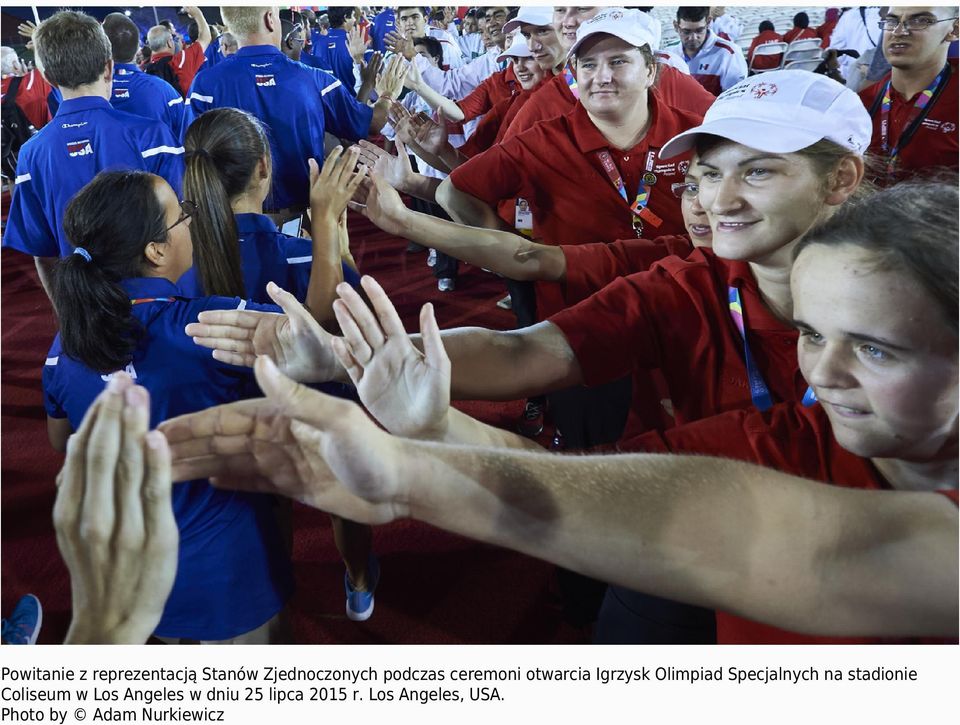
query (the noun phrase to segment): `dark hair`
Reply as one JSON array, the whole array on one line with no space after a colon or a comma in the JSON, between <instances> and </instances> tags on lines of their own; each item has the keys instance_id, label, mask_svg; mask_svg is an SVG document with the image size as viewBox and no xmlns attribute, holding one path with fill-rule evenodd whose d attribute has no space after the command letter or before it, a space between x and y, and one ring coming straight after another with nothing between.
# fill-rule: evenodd
<instances>
[{"instance_id":1,"label":"dark hair","mask_svg":"<svg viewBox=\"0 0 960 725\"><path fill-rule=\"evenodd\" d=\"M772 21L768 20L763 20L759 25L759 32L761 33L765 31L775 31L775 27Z\"/></svg>"},{"instance_id":2,"label":"dark hair","mask_svg":"<svg viewBox=\"0 0 960 725\"><path fill-rule=\"evenodd\" d=\"M191 20L187 26L187 36L190 42L193 43L197 41L199 37L199 26L196 20Z\"/></svg>"},{"instance_id":3,"label":"dark hair","mask_svg":"<svg viewBox=\"0 0 960 725\"><path fill-rule=\"evenodd\" d=\"M176 27L172 20L167 19L159 21L159 25L164 27L169 30L171 34L176 35L177 33Z\"/></svg>"},{"instance_id":4,"label":"dark hair","mask_svg":"<svg viewBox=\"0 0 960 725\"><path fill-rule=\"evenodd\" d=\"M409 10L414 10L419 11L422 16L426 19L429 15L429 8L422 6L405 6L401 7L397 7L395 12L395 16L398 20L402 11Z\"/></svg>"},{"instance_id":5,"label":"dark hair","mask_svg":"<svg viewBox=\"0 0 960 725\"><path fill-rule=\"evenodd\" d=\"M113 60L118 63L131 63L135 57L140 45L140 36L138 27L130 18L121 13L109 13L103 21L103 28L111 44Z\"/></svg>"},{"instance_id":6,"label":"dark hair","mask_svg":"<svg viewBox=\"0 0 960 725\"><path fill-rule=\"evenodd\" d=\"M230 202L247 189L261 159L270 157L269 142L261 124L253 115L238 109L225 107L205 112L190 125L184 141L185 154L184 195L198 205L200 212L191 223L191 233L194 244L194 263L205 295L246 296L240 258L238 231Z\"/></svg>"},{"instance_id":7,"label":"dark hair","mask_svg":"<svg viewBox=\"0 0 960 725\"><path fill-rule=\"evenodd\" d=\"M155 186L158 178L142 170L102 171L75 195L67 206L63 220L64 231L71 244L85 249L93 259L89 262L77 253L60 259L55 268L52 295L60 323L61 344L65 353L101 374L118 370L131 361L142 331L140 324L132 315L129 295L119 284L121 280L142 276L145 247L152 241L165 241L167 237L164 210L157 197Z\"/></svg>"},{"instance_id":8,"label":"dark hair","mask_svg":"<svg viewBox=\"0 0 960 725\"><path fill-rule=\"evenodd\" d=\"M679 7L676 16L677 21L697 22L708 19L710 7Z\"/></svg>"},{"instance_id":9,"label":"dark hair","mask_svg":"<svg viewBox=\"0 0 960 725\"><path fill-rule=\"evenodd\" d=\"M425 47L430 55L432 57L437 61L438 65L443 65L443 50L441 42L433 37L425 36L423 37L415 37L413 40L414 45L421 45Z\"/></svg>"},{"instance_id":10,"label":"dark hair","mask_svg":"<svg viewBox=\"0 0 960 725\"><path fill-rule=\"evenodd\" d=\"M328 8L327 14L331 28L339 28L343 26L350 14L356 12L354 7L337 6Z\"/></svg>"},{"instance_id":11,"label":"dark hair","mask_svg":"<svg viewBox=\"0 0 960 725\"><path fill-rule=\"evenodd\" d=\"M793 21L793 26L799 28L807 28L809 25L809 17L807 13L803 12L799 12L794 16Z\"/></svg>"},{"instance_id":12,"label":"dark hair","mask_svg":"<svg viewBox=\"0 0 960 725\"><path fill-rule=\"evenodd\" d=\"M877 270L906 272L938 305L946 321L956 333L958 326L958 209L960 205L956 178L951 183L927 182L905 182L873 194L857 202L844 205L827 220L810 230L794 248L794 260L807 247L817 244L832 246L851 244L869 251L875 262Z\"/></svg>"},{"instance_id":13,"label":"dark hair","mask_svg":"<svg viewBox=\"0 0 960 725\"><path fill-rule=\"evenodd\" d=\"M60 11L40 24L33 35L34 49L38 62L42 65L45 77L53 84L71 89L94 82L103 75L106 66L112 58L112 47L104 30L96 19L82 12Z\"/></svg>"}]
</instances>

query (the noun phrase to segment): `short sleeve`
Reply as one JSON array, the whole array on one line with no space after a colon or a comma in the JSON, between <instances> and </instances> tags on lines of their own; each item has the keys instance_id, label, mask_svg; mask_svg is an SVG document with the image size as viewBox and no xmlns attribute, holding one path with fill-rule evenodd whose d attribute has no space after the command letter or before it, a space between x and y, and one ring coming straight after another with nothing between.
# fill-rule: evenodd
<instances>
[{"instance_id":1,"label":"short sleeve","mask_svg":"<svg viewBox=\"0 0 960 725\"><path fill-rule=\"evenodd\" d=\"M175 139L169 128L158 122L145 134L141 144L141 154L145 163L146 170L162 177L169 183L179 198L182 192L182 182L184 173L183 148L179 140Z\"/></svg>"},{"instance_id":2,"label":"short sleeve","mask_svg":"<svg viewBox=\"0 0 960 725\"><path fill-rule=\"evenodd\" d=\"M42 383L44 408L48 416L52 418L62 419L68 416L57 393L57 381L56 376L58 369L58 356L53 356L46 359L42 372Z\"/></svg>"},{"instance_id":3,"label":"short sleeve","mask_svg":"<svg viewBox=\"0 0 960 725\"><path fill-rule=\"evenodd\" d=\"M522 166L523 147L517 143L503 143L495 146L475 156L451 172L450 176L451 182L458 191L468 194L492 206L505 199L530 196Z\"/></svg>"},{"instance_id":4,"label":"short sleeve","mask_svg":"<svg viewBox=\"0 0 960 725\"><path fill-rule=\"evenodd\" d=\"M50 226L50 215L46 213L42 198L42 181L30 162L31 156L27 153L21 153L16 172L14 191L3 237L3 246L37 257L61 257L61 251L56 230Z\"/></svg>"},{"instance_id":5,"label":"short sleeve","mask_svg":"<svg viewBox=\"0 0 960 725\"><path fill-rule=\"evenodd\" d=\"M341 81L321 71L315 71L324 111L324 123L326 131L340 137L356 141L368 137L373 115L373 108L361 103L344 87Z\"/></svg>"}]
</instances>

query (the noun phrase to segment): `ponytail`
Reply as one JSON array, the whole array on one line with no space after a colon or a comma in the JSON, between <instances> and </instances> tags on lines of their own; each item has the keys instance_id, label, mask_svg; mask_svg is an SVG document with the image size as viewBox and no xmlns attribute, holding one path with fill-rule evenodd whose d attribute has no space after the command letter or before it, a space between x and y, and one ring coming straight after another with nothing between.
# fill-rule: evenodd
<instances>
[{"instance_id":1,"label":"ponytail","mask_svg":"<svg viewBox=\"0 0 960 725\"><path fill-rule=\"evenodd\" d=\"M194 248L194 263L205 295L246 296L241 264L238 232L231 204L232 200L246 191L261 160L269 157L269 144L260 123L248 113L232 108L220 108L204 113L192 123L185 138L186 166L184 180L184 196L198 205L200 212L192 222L191 231Z\"/></svg>"},{"instance_id":2,"label":"ponytail","mask_svg":"<svg viewBox=\"0 0 960 725\"><path fill-rule=\"evenodd\" d=\"M155 192L156 178L144 171L113 171L99 174L70 201L64 215L64 232L78 251L60 260L55 267L52 292L54 305L59 318L61 343L66 354L99 373L110 373L123 367L130 361L142 334L141 324L132 315L130 297L120 284L121 280L142 275L144 249L149 242L166 238L163 211Z\"/></svg>"}]
</instances>

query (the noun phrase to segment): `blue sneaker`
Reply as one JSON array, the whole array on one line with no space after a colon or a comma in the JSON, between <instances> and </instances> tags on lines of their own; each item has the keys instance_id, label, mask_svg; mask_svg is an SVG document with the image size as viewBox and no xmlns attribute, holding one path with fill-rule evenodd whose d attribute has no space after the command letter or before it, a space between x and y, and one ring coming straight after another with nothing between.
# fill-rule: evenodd
<instances>
[{"instance_id":1,"label":"blue sneaker","mask_svg":"<svg viewBox=\"0 0 960 725\"><path fill-rule=\"evenodd\" d=\"M17 603L10 618L2 620L2 630L0 634L3 644L32 645L36 643L42 623L42 608L39 600L34 594L27 594Z\"/></svg>"},{"instance_id":2,"label":"blue sneaker","mask_svg":"<svg viewBox=\"0 0 960 725\"><path fill-rule=\"evenodd\" d=\"M344 581L346 596L346 616L353 621L364 621L370 618L374 609L374 592L379 581L379 564L376 557L371 556L368 562L368 579L371 583L368 590L360 591L354 588L347 573L345 571Z\"/></svg>"}]
</instances>

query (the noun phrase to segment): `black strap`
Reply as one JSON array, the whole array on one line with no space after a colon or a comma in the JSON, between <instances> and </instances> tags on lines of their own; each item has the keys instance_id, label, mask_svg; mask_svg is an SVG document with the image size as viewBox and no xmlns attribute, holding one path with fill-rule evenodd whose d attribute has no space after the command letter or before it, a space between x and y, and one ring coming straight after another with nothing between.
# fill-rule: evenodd
<instances>
[{"instance_id":1,"label":"black strap","mask_svg":"<svg viewBox=\"0 0 960 725\"><path fill-rule=\"evenodd\" d=\"M898 154L902 152L931 111L946 87L952 74L952 67L948 60L945 66L943 76L938 86L935 90L930 100L910 125L900 136L897 142L896 146L898 150Z\"/></svg>"},{"instance_id":2,"label":"black strap","mask_svg":"<svg viewBox=\"0 0 960 725\"><path fill-rule=\"evenodd\" d=\"M16 98L22 78L23 77L17 76L12 78L3 100L3 105L8 107L16 104Z\"/></svg>"},{"instance_id":3,"label":"black strap","mask_svg":"<svg viewBox=\"0 0 960 725\"><path fill-rule=\"evenodd\" d=\"M870 35L869 26L866 20L866 8L862 6L859 9L861 17L866 33L868 39L873 47L876 48L878 43L872 39Z\"/></svg>"}]
</instances>

